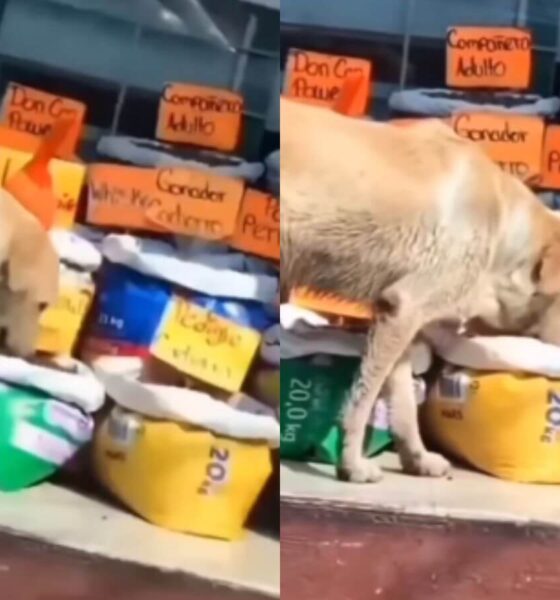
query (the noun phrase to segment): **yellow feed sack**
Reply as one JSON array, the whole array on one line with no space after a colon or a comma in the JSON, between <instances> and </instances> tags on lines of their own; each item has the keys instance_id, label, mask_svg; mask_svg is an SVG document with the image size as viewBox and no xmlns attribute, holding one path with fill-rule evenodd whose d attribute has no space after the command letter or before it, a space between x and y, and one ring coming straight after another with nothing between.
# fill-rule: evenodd
<instances>
[{"instance_id":1,"label":"yellow feed sack","mask_svg":"<svg viewBox=\"0 0 560 600\"><path fill-rule=\"evenodd\" d=\"M424 422L426 433L432 441L444 451L461 459L481 470L501 478L521 482L546 483L560 483L560 380L552 380L542 377L503 372L480 372L450 368L442 374L430 393L430 397L424 408Z\"/></svg>"},{"instance_id":2,"label":"yellow feed sack","mask_svg":"<svg viewBox=\"0 0 560 600\"><path fill-rule=\"evenodd\" d=\"M122 502L148 521L167 529L230 540L238 538L242 535L245 522L272 471L270 449L264 442L249 442L216 436L212 433L175 422L154 420L116 408L97 432L94 445L94 461L97 474L101 482Z\"/></svg>"}]
</instances>

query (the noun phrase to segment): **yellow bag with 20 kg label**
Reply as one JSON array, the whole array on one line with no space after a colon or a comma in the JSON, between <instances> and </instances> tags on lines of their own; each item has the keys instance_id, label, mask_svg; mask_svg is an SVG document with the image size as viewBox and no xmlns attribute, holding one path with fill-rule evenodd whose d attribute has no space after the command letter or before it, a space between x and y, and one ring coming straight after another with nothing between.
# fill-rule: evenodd
<instances>
[{"instance_id":1,"label":"yellow bag with 20 kg label","mask_svg":"<svg viewBox=\"0 0 560 600\"><path fill-rule=\"evenodd\" d=\"M560 483L560 380L553 380L540 376L503 372L483 372L447 367L432 388L429 399L424 408L423 419L427 437L444 452L454 456L485 472L504 479L529 483Z\"/></svg>"},{"instance_id":2,"label":"yellow bag with 20 kg label","mask_svg":"<svg viewBox=\"0 0 560 600\"><path fill-rule=\"evenodd\" d=\"M169 421L159 421L115 409L96 435L94 453L97 474L102 483L132 510L149 521L166 529L231 540L241 537L246 519L272 470L270 452L266 445L219 437L210 432Z\"/></svg>"},{"instance_id":3,"label":"yellow bag with 20 kg label","mask_svg":"<svg viewBox=\"0 0 560 600\"><path fill-rule=\"evenodd\" d=\"M103 485L134 512L156 525L176 531L231 540L241 537L248 516L272 472L271 447L278 447L280 434L279 424L268 407L262 407L247 397L241 398L235 407L214 399L206 393L182 388L142 383L127 373L116 374L116 368L123 359L107 358L96 363L96 373L105 386L108 395L117 405L96 433L94 445L94 461L96 474Z\"/></svg>"}]
</instances>

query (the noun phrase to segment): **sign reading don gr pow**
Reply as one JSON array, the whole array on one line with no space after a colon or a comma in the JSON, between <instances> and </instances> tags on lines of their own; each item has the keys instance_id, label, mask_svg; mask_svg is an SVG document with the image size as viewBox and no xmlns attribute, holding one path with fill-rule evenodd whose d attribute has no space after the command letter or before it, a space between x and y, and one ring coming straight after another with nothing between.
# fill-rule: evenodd
<instances>
[{"instance_id":1,"label":"sign reading don gr pow","mask_svg":"<svg viewBox=\"0 0 560 600\"><path fill-rule=\"evenodd\" d=\"M332 107L337 99L345 80L351 76L361 76L362 81L345 113L351 116L361 116L366 114L370 92L372 64L368 61L363 59L325 54L294 49L290 53L287 64L284 91L285 96L304 102L317 105Z\"/></svg>"}]
</instances>

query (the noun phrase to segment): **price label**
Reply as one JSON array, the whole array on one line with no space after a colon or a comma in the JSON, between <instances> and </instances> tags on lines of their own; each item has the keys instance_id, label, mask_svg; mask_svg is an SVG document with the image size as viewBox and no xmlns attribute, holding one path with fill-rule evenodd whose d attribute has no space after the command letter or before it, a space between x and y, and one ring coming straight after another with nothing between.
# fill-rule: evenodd
<instances>
[{"instance_id":1,"label":"price label","mask_svg":"<svg viewBox=\"0 0 560 600\"><path fill-rule=\"evenodd\" d=\"M446 41L447 51L447 65L446 82L448 86L468 88L527 89L530 85L532 66L532 36L529 30L514 28L469 27L452 27L448 29Z\"/></svg>"},{"instance_id":2,"label":"price label","mask_svg":"<svg viewBox=\"0 0 560 600\"><path fill-rule=\"evenodd\" d=\"M239 141L243 117L244 103L243 99L239 94L226 90L180 83L170 83L165 86L160 99L156 135L160 139L168 142L189 144L227 151L235 150Z\"/></svg>"},{"instance_id":3,"label":"price label","mask_svg":"<svg viewBox=\"0 0 560 600\"><path fill-rule=\"evenodd\" d=\"M267 194L251 189L247 189L242 202L235 232L228 242L233 247L240 250L275 260L280 260L280 205L277 199Z\"/></svg>"},{"instance_id":4,"label":"price label","mask_svg":"<svg viewBox=\"0 0 560 600\"><path fill-rule=\"evenodd\" d=\"M546 129L543 154L542 177L540 184L542 188L560 190L560 126L554 124Z\"/></svg>"},{"instance_id":5,"label":"price label","mask_svg":"<svg viewBox=\"0 0 560 600\"><path fill-rule=\"evenodd\" d=\"M186 374L225 390L233 392L240 390L260 344L261 337L259 333L251 329L240 326L196 305L176 296L172 301L170 308L159 333L151 348L151 353L157 358Z\"/></svg>"},{"instance_id":6,"label":"price label","mask_svg":"<svg viewBox=\"0 0 560 600\"><path fill-rule=\"evenodd\" d=\"M344 107L344 113L350 116L362 116L367 113L370 91L372 66L369 61L355 58L325 54L294 49L290 53L287 64L284 94L289 97L311 104L334 107L337 99L346 80L350 77L357 77L361 78L361 83L353 92L353 97L349 105Z\"/></svg>"},{"instance_id":7,"label":"price label","mask_svg":"<svg viewBox=\"0 0 560 600\"><path fill-rule=\"evenodd\" d=\"M66 158L74 155L81 137L86 113L86 105L80 102L61 96L52 94L15 83L9 83L2 105L1 114L1 122L13 129L40 137L44 136L49 132L56 121L65 118L70 118L74 121L72 127L59 150L59 156Z\"/></svg>"},{"instance_id":8,"label":"price label","mask_svg":"<svg viewBox=\"0 0 560 600\"><path fill-rule=\"evenodd\" d=\"M245 185L240 180L219 176L204 172L178 168L149 169L103 164L90 165L89 177L88 221L93 224L161 232L169 232L209 239L218 239L231 236L235 230Z\"/></svg>"},{"instance_id":9,"label":"price label","mask_svg":"<svg viewBox=\"0 0 560 600\"><path fill-rule=\"evenodd\" d=\"M480 144L492 159L499 164L501 168L525 181L533 180L540 177L544 129L544 122L541 118L532 116L512 115L493 113L463 113L454 115L452 119L452 126L457 134Z\"/></svg>"}]
</instances>

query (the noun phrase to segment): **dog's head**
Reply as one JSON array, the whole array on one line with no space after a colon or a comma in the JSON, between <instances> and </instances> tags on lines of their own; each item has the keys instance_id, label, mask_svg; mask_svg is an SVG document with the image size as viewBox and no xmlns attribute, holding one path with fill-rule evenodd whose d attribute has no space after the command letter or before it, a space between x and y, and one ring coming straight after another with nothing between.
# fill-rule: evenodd
<instances>
[{"instance_id":1,"label":"dog's head","mask_svg":"<svg viewBox=\"0 0 560 600\"><path fill-rule=\"evenodd\" d=\"M2 264L2 278L0 284L0 334L2 345L8 353L23 357L31 355L34 351L39 329L39 320L42 312L56 301L58 293L59 269L59 261L58 256L47 233L36 219L19 206L9 194L4 193L0 195L0 233L3 237L0 247L0 260Z\"/></svg>"},{"instance_id":2,"label":"dog's head","mask_svg":"<svg viewBox=\"0 0 560 600\"><path fill-rule=\"evenodd\" d=\"M560 345L560 216L549 209L542 209L536 230L533 249L527 246L527 259L499 278L487 281L487 285L483 285L477 298L477 313L484 324L490 327L490 331L533 336L549 343Z\"/></svg>"}]
</instances>

